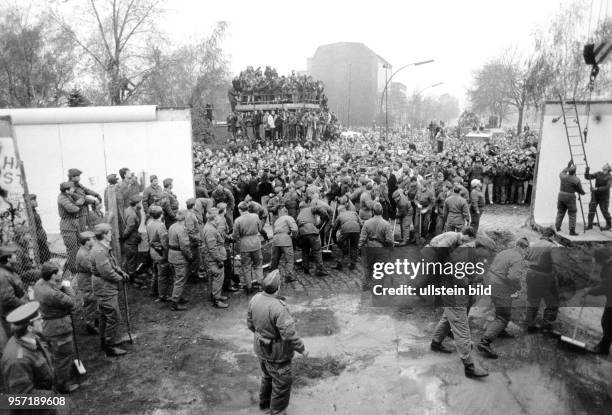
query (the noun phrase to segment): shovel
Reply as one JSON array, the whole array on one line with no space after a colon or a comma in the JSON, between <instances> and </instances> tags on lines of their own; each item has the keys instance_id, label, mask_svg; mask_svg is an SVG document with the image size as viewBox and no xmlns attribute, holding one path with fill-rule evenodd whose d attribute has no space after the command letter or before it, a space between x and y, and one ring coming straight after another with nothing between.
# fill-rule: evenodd
<instances>
[{"instance_id":1,"label":"shovel","mask_svg":"<svg viewBox=\"0 0 612 415\"><path fill-rule=\"evenodd\" d=\"M559 342L567 346L571 349L584 353L587 352L587 347L586 343L576 340L577 330L582 318L583 309L584 309L586 301L586 296L583 300L579 313L578 319L576 321L573 332L572 337L562 336L559 338Z\"/></svg>"},{"instance_id":2,"label":"shovel","mask_svg":"<svg viewBox=\"0 0 612 415\"><path fill-rule=\"evenodd\" d=\"M72 316L72 314L69 315L73 334L73 343L75 350L76 358L73 362L78 374L81 376L85 375L87 373L85 368L80 358L76 336L76 333Z\"/></svg>"},{"instance_id":3,"label":"shovel","mask_svg":"<svg viewBox=\"0 0 612 415\"><path fill-rule=\"evenodd\" d=\"M125 282L121 285L123 285L123 292L125 304L125 308L126 320L127 328L129 339L129 344L133 344L134 343L132 335L130 316L128 300L127 292L127 288Z\"/></svg>"},{"instance_id":4,"label":"shovel","mask_svg":"<svg viewBox=\"0 0 612 415\"><path fill-rule=\"evenodd\" d=\"M332 244L331 239L332 241L332 228L330 228L330 234L327 243L322 251L322 255L324 258L328 258L332 256L332 252L331 248ZM336 214L336 209L334 209L331 222L333 226ZM322 227L322 231L324 229L327 224L327 223Z\"/></svg>"}]
</instances>

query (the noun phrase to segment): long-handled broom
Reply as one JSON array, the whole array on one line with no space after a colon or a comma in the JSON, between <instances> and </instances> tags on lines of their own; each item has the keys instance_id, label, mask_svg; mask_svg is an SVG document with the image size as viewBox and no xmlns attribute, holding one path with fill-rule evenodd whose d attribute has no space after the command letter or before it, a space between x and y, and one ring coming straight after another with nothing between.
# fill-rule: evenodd
<instances>
[{"instance_id":1,"label":"long-handled broom","mask_svg":"<svg viewBox=\"0 0 612 415\"><path fill-rule=\"evenodd\" d=\"M78 349L78 345L76 337L76 333L74 324L72 314L69 314L73 335L73 343L75 350L76 358L73 362L76 369L79 375L83 376L87 373L85 368L80 358L79 350Z\"/></svg>"},{"instance_id":2,"label":"long-handled broom","mask_svg":"<svg viewBox=\"0 0 612 415\"><path fill-rule=\"evenodd\" d=\"M559 338L559 342L564 345L569 347L570 349L584 353L588 352L587 351L587 347L586 343L576 340L577 330L582 318L582 314L585 306L586 301L586 297L585 297L580 308L578 319L576 321L573 332L572 337L562 336Z\"/></svg>"}]
</instances>

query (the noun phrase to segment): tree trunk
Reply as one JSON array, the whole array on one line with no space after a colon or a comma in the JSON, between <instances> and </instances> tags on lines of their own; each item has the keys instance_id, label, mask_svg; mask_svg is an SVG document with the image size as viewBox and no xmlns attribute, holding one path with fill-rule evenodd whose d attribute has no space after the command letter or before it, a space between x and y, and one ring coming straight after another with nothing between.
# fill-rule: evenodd
<instances>
[{"instance_id":1,"label":"tree trunk","mask_svg":"<svg viewBox=\"0 0 612 415\"><path fill-rule=\"evenodd\" d=\"M522 106L518 107L518 114L517 131L517 135L521 133L522 131L523 118L525 106L524 105L520 105Z\"/></svg>"}]
</instances>

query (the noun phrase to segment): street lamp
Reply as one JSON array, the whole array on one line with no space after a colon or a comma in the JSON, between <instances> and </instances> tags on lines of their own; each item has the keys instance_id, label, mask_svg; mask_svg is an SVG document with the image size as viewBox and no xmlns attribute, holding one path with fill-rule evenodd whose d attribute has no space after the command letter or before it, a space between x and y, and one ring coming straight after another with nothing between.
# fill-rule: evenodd
<instances>
[{"instance_id":1,"label":"street lamp","mask_svg":"<svg viewBox=\"0 0 612 415\"><path fill-rule=\"evenodd\" d=\"M382 113L382 107L383 95L385 98L385 112L386 116L385 123L385 140L388 140L388 92L387 92L389 84L395 75L402 70L410 66L418 66L434 62L434 59L422 61L407 64L401 67L392 73L391 77L387 78L386 75L386 82L385 86L381 95L381 107L380 109ZM386 71L387 76L387 70L390 66L386 64L382 67L384 67Z\"/></svg>"}]
</instances>

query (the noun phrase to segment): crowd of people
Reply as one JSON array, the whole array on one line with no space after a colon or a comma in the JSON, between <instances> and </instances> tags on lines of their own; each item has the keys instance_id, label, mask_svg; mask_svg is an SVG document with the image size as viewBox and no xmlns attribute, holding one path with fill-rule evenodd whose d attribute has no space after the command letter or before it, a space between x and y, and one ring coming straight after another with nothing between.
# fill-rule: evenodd
<instances>
[{"instance_id":1,"label":"crowd of people","mask_svg":"<svg viewBox=\"0 0 612 415\"><path fill-rule=\"evenodd\" d=\"M259 66L256 70L252 66L248 66L246 70L241 71L239 75L232 80L232 88L229 92L230 98L233 103L240 103L242 104L264 102L289 103L305 102L314 103L321 103L324 108L326 105L326 100L324 92L324 86L322 82L314 80L311 75L298 74L294 71L288 76L283 75L279 76L276 69L267 66L263 72Z\"/></svg>"},{"instance_id":2,"label":"crowd of people","mask_svg":"<svg viewBox=\"0 0 612 415\"><path fill-rule=\"evenodd\" d=\"M218 308L229 308L231 294L244 289L246 295L256 294L249 305L248 323L255 336L256 352L263 365L261 407L282 411L288 403L291 378L285 370L295 352L306 353L284 304L276 297L281 283L294 281L302 273L324 278L330 273L323 261L323 252L336 252L334 269L355 269L361 248L411 245L452 248L477 241L480 219L492 203L529 203L536 149L532 140L521 136L485 143L468 141L446 135L443 148L433 148L428 130L414 131L408 137L393 133L387 138L371 130L329 140L289 144L265 140L248 147L232 143L226 149L213 151L197 143L194 147L195 194L182 205L172 191L174 179L149 176L147 187L126 167L109 176L103 196L81 185L79 168L69 169L67 180L59 185L58 206L61 234L68 254L63 270L53 261L45 261L35 281L25 281L10 265L18 248L0 246L0 276L1 316L5 333L14 332L3 353L1 371L9 391L20 394L37 388L71 392L80 386L71 368L75 353L73 314L81 314L86 334L99 335L102 350L109 356L124 356L119 326L122 319L118 300L127 283L148 290L152 299L174 311L184 311L189 301L185 281L207 279L211 304ZM520 239L515 248L500 253L491 265L495 270L490 284L502 287L503 302L495 303L496 319L476 348L487 357L498 357L491 343L503 333L508 321L508 300L519 278L514 265L525 257L529 243ZM469 377L487 376L472 359L466 312L448 307L433 336L432 351L449 352L443 341L451 331ZM25 377L29 364L16 357L19 349L24 347L41 363ZM49 339L50 356L36 342L38 333ZM542 295L530 305L535 317ZM607 340L600 347L602 354L611 346ZM264 267L273 272L264 277Z\"/></svg>"}]
</instances>

